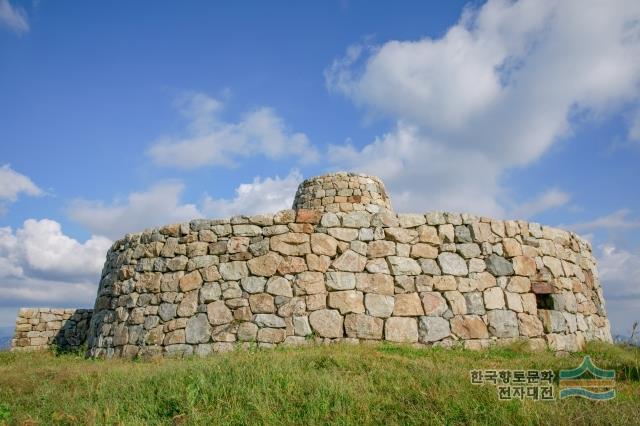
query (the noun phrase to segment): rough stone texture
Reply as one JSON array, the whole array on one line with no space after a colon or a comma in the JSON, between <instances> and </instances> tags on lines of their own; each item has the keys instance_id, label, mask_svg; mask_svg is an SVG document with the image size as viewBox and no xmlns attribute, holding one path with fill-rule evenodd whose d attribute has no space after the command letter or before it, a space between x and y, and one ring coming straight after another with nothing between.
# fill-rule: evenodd
<instances>
[{"instance_id":1,"label":"rough stone texture","mask_svg":"<svg viewBox=\"0 0 640 426\"><path fill-rule=\"evenodd\" d=\"M612 340L596 267L589 243L575 234L521 221L497 221L465 214L435 212L397 215L393 213L383 185L378 179L344 172L306 180L298 191L294 209L273 214L225 219L201 219L130 234L115 242L108 251L88 332L88 355L93 357L174 356L203 355L232 349L237 342L257 342L261 346L304 343L309 334L326 343L343 339L383 339L400 342L450 345L460 339L477 348L517 337L535 339L559 350L579 350L583 341ZM17 320L13 348L47 347L67 324L58 310L23 310ZM75 326L86 331L89 312ZM549 305L539 309L536 297Z\"/></svg>"},{"instance_id":2,"label":"rough stone texture","mask_svg":"<svg viewBox=\"0 0 640 426\"><path fill-rule=\"evenodd\" d=\"M16 330L10 346L12 351L32 351L45 350L52 347L56 347L60 350L72 350L81 347L85 344L93 310L87 309L66 309L44 308L20 308L16 322Z\"/></svg>"},{"instance_id":3,"label":"rough stone texture","mask_svg":"<svg viewBox=\"0 0 640 426\"><path fill-rule=\"evenodd\" d=\"M390 317L385 322L385 339L389 341L403 343L414 343L418 341L418 331L417 320L414 318L404 317Z\"/></svg>"}]
</instances>

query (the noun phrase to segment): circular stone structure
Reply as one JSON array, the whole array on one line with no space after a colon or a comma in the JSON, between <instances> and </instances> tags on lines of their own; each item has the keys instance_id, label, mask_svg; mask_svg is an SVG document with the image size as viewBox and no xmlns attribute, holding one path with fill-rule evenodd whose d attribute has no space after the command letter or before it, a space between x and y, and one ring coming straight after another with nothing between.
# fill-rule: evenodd
<instances>
[{"instance_id":1,"label":"circular stone structure","mask_svg":"<svg viewBox=\"0 0 640 426\"><path fill-rule=\"evenodd\" d=\"M370 212L378 212L377 207L372 209L371 206L378 206L391 210L391 205L384 184L378 177L362 174L339 172L307 179L300 184L296 193L293 204L293 209L311 209L325 212L343 212L367 210L368 206Z\"/></svg>"},{"instance_id":2,"label":"circular stone structure","mask_svg":"<svg viewBox=\"0 0 640 426\"><path fill-rule=\"evenodd\" d=\"M533 348L550 348L557 351L578 351L589 340L612 341L596 266L589 243L574 233L521 220L501 220L449 212L394 214L383 183L376 177L350 173L337 173L305 180L297 191L293 209L270 214L214 219L199 219L129 234L114 243L107 254L88 333L88 355L94 357L146 357L204 355L239 348L346 341L351 342L382 340L393 342L477 349L522 338Z\"/></svg>"}]
</instances>

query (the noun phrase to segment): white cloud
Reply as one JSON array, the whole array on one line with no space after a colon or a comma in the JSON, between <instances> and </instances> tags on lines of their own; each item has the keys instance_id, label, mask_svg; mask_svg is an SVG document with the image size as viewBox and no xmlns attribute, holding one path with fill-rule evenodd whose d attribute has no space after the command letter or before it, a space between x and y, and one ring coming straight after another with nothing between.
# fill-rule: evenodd
<instances>
[{"instance_id":1,"label":"white cloud","mask_svg":"<svg viewBox=\"0 0 640 426\"><path fill-rule=\"evenodd\" d=\"M631 211L628 209L620 209L610 214L590 221L568 225L566 227L577 232L588 231L593 231L599 229L613 230L614 229L629 229L640 228L640 220L627 219Z\"/></svg>"},{"instance_id":2,"label":"white cloud","mask_svg":"<svg viewBox=\"0 0 640 426\"><path fill-rule=\"evenodd\" d=\"M506 1L492 0L476 10L467 9L458 23L441 38L412 41L391 41L375 47L353 46L325 72L329 89L345 94L369 113L387 115L397 120L397 129L359 150L346 148L347 160L334 157L335 167L351 166L361 171L385 175L395 201L400 194L408 206L438 208L461 205L457 209L500 213L499 200L503 193L501 178L506 170L536 161L556 140L572 131L572 118L579 114L583 119L608 114L638 100L640 92L640 4L636 1L599 2L536 0ZM390 155L390 163L373 157L372 152L384 152ZM457 195L461 187L466 192L464 198ZM406 129L410 129L411 143L407 142ZM444 198L445 193L453 194L454 200ZM402 174L394 170L403 167Z\"/></svg>"},{"instance_id":3,"label":"white cloud","mask_svg":"<svg viewBox=\"0 0 640 426\"><path fill-rule=\"evenodd\" d=\"M33 182L30 178L13 170L9 164L6 164L0 167L0 202L3 201L15 202L20 194L23 193L32 196L39 196L43 194L43 191L37 186Z\"/></svg>"},{"instance_id":4,"label":"white cloud","mask_svg":"<svg viewBox=\"0 0 640 426\"><path fill-rule=\"evenodd\" d=\"M360 150L350 145L336 146L329 146L329 160L333 163L350 170L373 174L381 177L392 196L391 200L394 210L403 212L437 210L470 211L474 213L501 216L505 212L495 200L499 192L497 166L490 158L472 150L453 149L446 145L437 142L422 134L417 126L399 123L395 130L382 136Z\"/></svg>"},{"instance_id":5,"label":"white cloud","mask_svg":"<svg viewBox=\"0 0 640 426\"><path fill-rule=\"evenodd\" d=\"M534 199L523 203L512 210L511 217L527 219L535 216L545 211L566 205L570 200L570 195L556 188L551 188L544 192Z\"/></svg>"},{"instance_id":6,"label":"white cloud","mask_svg":"<svg viewBox=\"0 0 640 426\"><path fill-rule=\"evenodd\" d=\"M118 239L131 232L138 232L151 227L191 220L202 216L196 205L192 204L182 204L180 199L185 186L179 182L165 182L152 187L147 191L130 193L125 201L115 201L109 205L99 201L76 200L70 205L69 212L71 218L85 226L94 234L107 236L114 239Z\"/></svg>"},{"instance_id":7,"label":"white cloud","mask_svg":"<svg viewBox=\"0 0 640 426\"><path fill-rule=\"evenodd\" d=\"M82 243L64 234L59 223L49 219L36 220L28 219L15 232L9 227L0 228L0 291L2 295L0 306L48 306L66 304L69 308L80 305L88 307L92 306L107 251L112 243L108 238L94 236Z\"/></svg>"},{"instance_id":8,"label":"white cloud","mask_svg":"<svg viewBox=\"0 0 640 426\"><path fill-rule=\"evenodd\" d=\"M240 214L245 215L276 212L280 210L291 208L296 190L303 177L298 171L293 170L284 179L278 176L265 178L255 177L252 183L244 183L238 186L235 191L236 195L234 199L214 199L208 196L204 200L202 210L211 217L227 217Z\"/></svg>"},{"instance_id":9,"label":"white cloud","mask_svg":"<svg viewBox=\"0 0 640 426\"><path fill-rule=\"evenodd\" d=\"M614 334L624 334L628 333L633 322L640 320L640 252L634 252L622 249L612 244L605 244L598 247L596 253L599 275L605 296L607 312L611 321Z\"/></svg>"},{"instance_id":10,"label":"white cloud","mask_svg":"<svg viewBox=\"0 0 640 426\"><path fill-rule=\"evenodd\" d=\"M14 6L7 0L0 0L0 25L3 26L17 34L22 34L29 31L29 24L27 19L27 15L23 8L18 6Z\"/></svg>"},{"instance_id":11,"label":"white cloud","mask_svg":"<svg viewBox=\"0 0 640 426\"><path fill-rule=\"evenodd\" d=\"M260 155L272 159L296 156L303 163L316 161L317 153L304 133L290 132L283 120L271 108L261 107L244 114L238 123L224 122L219 116L222 107L222 103L204 94L194 94L183 98L179 104L182 115L189 121L186 135L179 137L165 137L161 139L149 149L148 153L158 165L173 166L186 169L192 169L210 165L219 165L227 167L235 167L237 159Z\"/></svg>"}]
</instances>

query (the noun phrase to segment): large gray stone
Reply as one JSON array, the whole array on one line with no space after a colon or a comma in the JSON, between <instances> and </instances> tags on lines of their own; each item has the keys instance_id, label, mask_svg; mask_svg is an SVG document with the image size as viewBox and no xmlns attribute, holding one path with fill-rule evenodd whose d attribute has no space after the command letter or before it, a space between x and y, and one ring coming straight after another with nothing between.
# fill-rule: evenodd
<instances>
[{"instance_id":1,"label":"large gray stone","mask_svg":"<svg viewBox=\"0 0 640 426\"><path fill-rule=\"evenodd\" d=\"M332 272L326 272L326 285L329 289L334 290L350 290L356 288L356 278L354 273L348 272Z\"/></svg>"},{"instance_id":2,"label":"large gray stone","mask_svg":"<svg viewBox=\"0 0 640 426\"><path fill-rule=\"evenodd\" d=\"M253 320L258 326L262 327L283 328L287 326L284 319L274 314L255 314Z\"/></svg>"},{"instance_id":3,"label":"large gray stone","mask_svg":"<svg viewBox=\"0 0 640 426\"><path fill-rule=\"evenodd\" d=\"M420 342L427 343L438 341L450 336L451 333L449 321L440 317L424 316L420 318L419 328Z\"/></svg>"},{"instance_id":4,"label":"large gray stone","mask_svg":"<svg viewBox=\"0 0 640 426\"><path fill-rule=\"evenodd\" d=\"M242 278L241 283L242 288L247 292L251 294L263 292L265 287L266 282L266 278L262 277L249 276L249 277Z\"/></svg>"},{"instance_id":5,"label":"large gray stone","mask_svg":"<svg viewBox=\"0 0 640 426\"><path fill-rule=\"evenodd\" d=\"M497 276L508 276L514 274L514 269L512 263L508 260L501 256L495 254L491 254L485 261L488 270L492 275Z\"/></svg>"},{"instance_id":6,"label":"large gray stone","mask_svg":"<svg viewBox=\"0 0 640 426\"><path fill-rule=\"evenodd\" d=\"M448 275L460 276L464 276L468 274L468 270L467 265L465 261L462 257L455 253L447 252L443 252L438 255L438 262L443 274Z\"/></svg>"},{"instance_id":7,"label":"large gray stone","mask_svg":"<svg viewBox=\"0 0 640 426\"><path fill-rule=\"evenodd\" d=\"M489 330L491 335L502 338L517 337L519 334L517 317L515 312L507 310L492 310L488 312L487 317L489 325Z\"/></svg>"},{"instance_id":8,"label":"large gray stone","mask_svg":"<svg viewBox=\"0 0 640 426\"><path fill-rule=\"evenodd\" d=\"M382 318L386 318L390 317L393 312L394 306L394 296L380 294L370 293L366 294L364 299L366 311L369 315Z\"/></svg>"},{"instance_id":9,"label":"large gray stone","mask_svg":"<svg viewBox=\"0 0 640 426\"><path fill-rule=\"evenodd\" d=\"M202 313L188 319L186 329L186 342L191 344L204 343L208 342L211 334L211 328L206 314Z\"/></svg>"},{"instance_id":10,"label":"large gray stone","mask_svg":"<svg viewBox=\"0 0 640 426\"><path fill-rule=\"evenodd\" d=\"M393 275L419 275L422 273L422 269L416 260L408 257L392 256L388 256L387 259Z\"/></svg>"},{"instance_id":11,"label":"large gray stone","mask_svg":"<svg viewBox=\"0 0 640 426\"><path fill-rule=\"evenodd\" d=\"M222 277L226 280L239 280L249 275L246 262L238 261L232 261L234 262L222 263L219 266L219 271Z\"/></svg>"}]
</instances>

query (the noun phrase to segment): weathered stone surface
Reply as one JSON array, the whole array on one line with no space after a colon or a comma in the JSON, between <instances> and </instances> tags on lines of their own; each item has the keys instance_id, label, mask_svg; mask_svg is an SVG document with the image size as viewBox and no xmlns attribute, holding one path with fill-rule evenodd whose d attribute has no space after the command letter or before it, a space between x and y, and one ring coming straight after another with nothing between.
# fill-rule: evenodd
<instances>
[{"instance_id":1,"label":"weathered stone surface","mask_svg":"<svg viewBox=\"0 0 640 426\"><path fill-rule=\"evenodd\" d=\"M488 338L489 336L487 328L485 324L479 316L475 315L459 315L451 319L451 331L461 339L481 339Z\"/></svg>"},{"instance_id":2,"label":"weathered stone surface","mask_svg":"<svg viewBox=\"0 0 640 426\"><path fill-rule=\"evenodd\" d=\"M463 258L457 254L448 252L443 252L438 255L438 262L443 274L457 276L463 276L468 274L468 270L467 265Z\"/></svg>"},{"instance_id":3,"label":"weathered stone surface","mask_svg":"<svg viewBox=\"0 0 640 426\"><path fill-rule=\"evenodd\" d=\"M286 323L284 319L276 315L272 314L257 314L253 316L253 321L260 327L282 328L286 328Z\"/></svg>"},{"instance_id":4,"label":"weathered stone surface","mask_svg":"<svg viewBox=\"0 0 640 426\"><path fill-rule=\"evenodd\" d=\"M541 336L544 332L542 323L537 316L524 313L519 313L518 316L519 324L519 328L520 334L524 336L531 337Z\"/></svg>"},{"instance_id":5,"label":"weathered stone surface","mask_svg":"<svg viewBox=\"0 0 640 426\"><path fill-rule=\"evenodd\" d=\"M356 288L356 274L349 272L327 272L325 276L326 276L326 286L331 290L351 290Z\"/></svg>"},{"instance_id":6,"label":"weathered stone surface","mask_svg":"<svg viewBox=\"0 0 640 426\"><path fill-rule=\"evenodd\" d=\"M534 259L530 257L524 256L517 256L513 258L513 266L515 274L530 277L536 276L536 264Z\"/></svg>"},{"instance_id":7,"label":"weathered stone surface","mask_svg":"<svg viewBox=\"0 0 640 426\"><path fill-rule=\"evenodd\" d=\"M249 276L244 278L240 281L241 286L243 290L251 294L263 292L265 287L266 282L266 278L262 277Z\"/></svg>"},{"instance_id":8,"label":"weathered stone surface","mask_svg":"<svg viewBox=\"0 0 640 426\"><path fill-rule=\"evenodd\" d=\"M506 310L496 309L498 310L492 310L487 313L487 318L491 335L502 338L517 337L519 333L516 313Z\"/></svg>"},{"instance_id":9,"label":"weathered stone surface","mask_svg":"<svg viewBox=\"0 0 640 426\"><path fill-rule=\"evenodd\" d=\"M217 301L211 303L207 305L207 314L209 321L212 325L219 325L229 323L233 320L233 315L230 309L226 307L225 303L222 301Z\"/></svg>"},{"instance_id":10,"label":"weathered stone surface","mask_svg":"<svg viewBox=\"0 0 640 426\"><path fill-rule=\"evenodd\" d=\"M359 254L352 250L347 250L332 263L332 267L339 271L358 272L362 272L365 267L367 262L366 257Z\"/></svg>"},{"instance_id":11,"label":"weathered stone surface","mask_svg":"<svg viewBox=\"0 0 640 426\"><path fill-rule=\"evenodd\" d=\"M494 276L506 276L514 274L514 270L513 266L510 261L502 257L495 254L490 254L485 261L487 266L487 270Z\"/></svg>"},{"instance_id":12,"label":"weathered stone surface","mask_svg":"<svg viewBox=\"0 0 640 426\"><path fill-rule=\"evenodd\" d=\"M270 239L270 249L285 255L294 256L299 256L310 253L310 238L308 234L304 233L296 233L292 232L273 236Z\"/></svg>"},{"instance_id":13,"label":"weathered stone surface","mask_svg":"<svg viewBox=\"0 0 640 426\"><path fill-rule=\"evenodd\" d=\"M343 337L343 318L338 310L321 309L313 312L309 316L309 322L314 332L321 337L332 338Z\"/></svg>"},{"instance_id":14,"label":"weathered stone surface","mask_svg":"<svg viewBox=\"0 0 640 426\"><path fill-rule=\"evenodd\" d=\"M389 256L387 259L393 275L418 275L422 273L422 269L416 260L408 257L393 256Z\"/></svg>"},{"instance_id":15,"label":"weathered stone surface","mask_svg":"<svg viewBox=\"0 0 640 426\"><path fill-rule=\"evenodd\" d=\"M347 337L366 339L381 339L383 334L383 320L372 316L352 313L345 316L344 322L344 326Z\"/></svg>"},{"instance_id":16,"label":"weathered stone surface","mask_svg":"<svg viewBox=\"0 0 640 426\"><path fill-rule=\"evenodd\" d=\"M422 305L419 295L416 293L408 293L406 294L400 294L396 295L393 313L394 316L417 316L424 315L424 311Z\"/></svg>"},{"instance_id":17,"label":"weathered stone surface","mask_svg":"<svg viewBox=\"0 0 640 426\"><path fill-rule=\"evenodd\" d=\"M365 212L352 212L345 215L342 220L342 225L347 228L366 228L370 226L371 219L371 215Z\"/></svg>"},{"instance_id":18,"label":"weathered stone surface","mask_svg":"<svg viewBox=\"0 0 640 426\"><path fill-rule=\"evenodd\" d=\"M447 303L444 297L438 292L426 292L422 294L422 302L425 314L425 315L430 316L442 316L446 312L448 308Z\"/></svg>"},{"instance_id":19,"label":"weathered stone surface","mask_svg":"<svg viewBox=\"0 0 640 426\"><path fill-rule=\"evenodd\" d=\"M392 256L396 254L396 245L393 241L379 240L368 242L367 253L368 258L377 258L389 256Z\"/></svg>"},{"instance_id":20,"label":"weathered stone surface","mask_svg":"<svg viewBox=\"0 0 640 426\"><path fill-rule=\"evenodd\" d=\"M290 256L285 256L278 266L277 272L282 275L293 274L305 271L308 269L304 258L300 257Z\"/></svg>"},{"instance_id":21,"label":"weathered stone surface","mask_svg":"<svg viewBox=\"0 0 640 426\"><path fill-rule=\"evenodd\" d=\"M279 265L282 260L282 257L275 253L271 252L263 256L261 256L251 259L246 263L252 275L269 277L274 275Z\"/></svg>"},{"instance_id":22,"label":"weathered stone surface","mask_svg":"<svg viewBox=\"0 0 640 426\"><path fill-rule=\"evenodd\" d=\"M532 282L531 285L531 291L536 294L550 294L554 292L554 289L551 283L547 282Z\"/></svg>"},{"instance_id":23,"label":"weathered stone surface","mask_svg":"<svg viewBox=\"0 0 640 426\"><path fill-rule=\"evenodd\" d=\"M196 313L198 301L198 291L194 290L185 294L177 309L177 315L180 317L189 317Z\"/></svg>"},{"instance_id":24,"label":"weathered stone surface","mask_svg":"<svg viewBox=\"0 0 640 426\"><path fill-rule=\"evenodd\" d=\"M567 322L563 314L558 311L552 310L538 309L538 317L542 322L542 324L546 333L561 333L566 331L567 327Z\"/></svg>"},{"instance_id":25,"label":"weathered stone surface","mask_svg":"<svg viewBox=\"0 0 640 426\"><path fill-rule=\"evenodd\" d=\"M234 262L222 263L219 266L219 271L223 279L228 280L239 280L247 276L249 272L247 268L247 263L240 261L232 261Z\"/></svg>"},{"instance_id":26,"label":"weathered stone surface","mask_svg":"<svg viewBox=\"0 0 640 426\"><path fill-rule=\"evenodd\" d=\"M329 235L339 240L349 242L357 239L359 232L357 229L349 228L329 228L327 231Z\"/></svg>"},{"instance_id":27,"label":"weathered stone surface","mask_svg":"<svg viewBox=\"0 0 640 426\"><path fill-rule=\"evenodd\" d=\"M274 276L267 281L266 288L267 293L271 294L275 296L293 297L293 292L291 284L286 278Z\"/></svg>"},{"instance_id":28,"label":"weathered stone surface","mask_svg":"<svg viewBox=\"0 0 640 426\"><path fill-rule=\"evenodd\" d=\"M518 276L510 277L507 286L507 290L512 292L519 293L528 293L531 288L531 283L529 279L530 278Z\"/></svg>"},{"instance_id":29,"label":"weathered stone surface","mask_svg":"<svg viewBox=\"0 0 640 426\"><path fill-rule=\"evenodd\" d=\"M467 314L483 315L486 313L484 303L483 293L479 291L464 293L467 309Z\"/></svg>"},{"instance_id":30,"label":"weathered stone surface","mask_svg":"<svg viewBox=\"0 0 640 426\"><path fill-rule=\"evenodd\" d=\"M331 256L335 256L337 247L337 240L329 235L313 233L310 239L312 252L316 254Z\"/></svg>"},{"instance_id":31,"label":"weathered stone surface","mask_svg":"<svg viewBox=\"0 0 640 426\"><path fill-rule=\"evenodd\" d=\"M210 338L211 328L206 314L202 313L192 317L188 320L185 332L186 334L186 343L192 344L203 343L208 342Z\"/></svg>"},{"instance_id":32,"label":"weathered stone surface","mask_svg":"<svg viewBox=\"0 0 640 426\"><path fill-rule=\"evenodd\" d=\"M394 291L394 283L393 279L390 275L374 273L360 273L356 275L356 288L365 293L375 293L387 295L393 295Z\"/></svg>"},{"instance_id":33,"label":"weathered stone surface","mask_svg":"<svg viewBox=\"0 0 640 426\"><path fill-rule=\"evenodd\" d=\"M428 244L422 243L418 243L411 246L411 257L416 258L432 259L436 259L438 255L438 248Z\"/></svg>"},{"instance_id":34,"label":"weathered stone surface","mask_svg":"<svg viewBox=\"0 0 640 426\"><path fill-rule=\"evenodd\" d=\"M503 251L506 257L510 258L522 255L522 249L520 243L516 239L510 238L506 238L502 240L503 247Z\"/></svg>"},{"instance_id":35,"label":"weathered stone surface","mask_svg":"<svg viewBox=\"0 0 640 426\"><path fill-rule=\"evenodd\" d=\"M456 290L457 286L456 280L454 276L448 275L444 275L442 276L434 276L432 279L432 285L434 290L443 291Z\"/></svg>"},{"instance_id":36,"label":"weathered stone surface","mask_svg":"<svg viewBox=\"0 0 640 426\"><path fill-rule=\"evenodd\" d=\"M415 318L401 317L391 317L386 320L384 329L385 339L392 342L405 343L414 343L418 341L418 330L417 321Z\"/></svg>"},{"instance_id":37,"label":"weathered stone surface","mask_svg":"<svg viewBox=\"0 0 640 426\"><path fill-rule=\"evenodd\" d=\"M317 272L306 271L308 272L303 272L297 275L294 281L294 294L299 295L311 295L326 292L325 285L324 274Z\"/></svg>"},{"instance_id":38,"label":"weathered stone surface","mask_svg":"<svg viewBox=\"0 0 640 426\"><path fill-rule=\"evenodd\" d=\"M276 310L273 296L267 293L260 293L256 294L251 294L249 297L249 304L251 309L253 313L274 313Z\"/></svg>"},{"instance_id":39,"label":"weathered stone surface","mask_svg":"<svg viewBox=\"0 0 640 426\"><path fill-rule=\"evenodd\" d=\"M328 297L328 306L339 310L341 314L351 313L349 312L358 313L365 313L364 309L363 296L362 292L351 290L344 291L339 291L329 292Z\"/></svg>"},{"instance_id":40,"label":"weathered stone surface","mask_svg":"<svg viewBox=\"0 0 640 426\"><path fill-rule=\"evenodd\" d=\"M395 300L393 296L373 293L369 293L364 295L364 302L367 314L373 316L383 318L387 318L391 316L393 312L394 308L394 304Z\"/></svg>"},{"instance_id":41,"label":"weathered stone surface","mask_svg":"<svg viewBox=\"0 0 640 426\"><path fill-rule=\"evenodd\" d=\"M238 327L237 336L238 340L242 342L251 342L256 340L258 330L258 326L251 322L242 322Z\"/></svg>"},{"instance_id":42,"label":"weathered stone surface","mask_svg":"<svg viewBox=\"0 0 640 426\"><path fill-rule=\"evenodd\" d=\"M405 244L415 242L418 237L418 231L412 229L396 228L385 228L384 231L387 239L392 241Z\"/></svg>"},{"instance_id":43,"label":"weathered stone surface","mask_svg":"<svg viewBox=\"0 0 640 426\"><path fill-rule=\"evenodd\" d=\"M485 290L483 294L484 296L485 305L486 309L503 309L505 306L505 298L503 290L499 287L492 287Z\"/></svg>"},{"instance_id":44,"label":"weathered stone surface","mask_svg":"<svg viewBox=\"0 0 640 426\"><path fill-rule=\"evenodd\" d=\"M419 331L420 341L424 343L429 343L438 341L450 336L451 333L449 321L440 317L435 317L425 316L420 318L419 325Z\"/></svg>"},{"instance_id":45,"label":"weathered stone surface","mask_svg":"<svg viewBox=\"0 0 640 426\"><path fill-rule=\"evenodd\" d=\"M456 244L456 250L463 258L468 259L479 257L481 253L480 247L474 243L466 243L462 244Z\"/></svg>"},{"instance_id":46,"label":"weathered stone surface","mask_svg":"<svg viewBox=\"0 0 640 426\"><path fill-rule=\"evenodd\" d=\"M270 328L262 328L258 330L257 337L257 342L270 343L274 344L282 342L285 340L286 334L284 329Z\"/></svg>"},{"instance_id":47,"label":"weathered stone surface","mask_svg":"<svg viewBox=\"0 0 640 426\"><path fill-rule=\"evenodd\" d=\"M312 330L309 321L308 316L293 316L293 324L295 335L300 336L307 336L312 334Z\"/></svg>"},{"instance_id":48,"label":"weathered stone surface","mask_svg":"<svg viewBox=\"0 0 640 426\"><path fill-rule=\"evenodd\" d=\"M448 291L443 294L447 300L453 314L455 315L466 314L467 312L466 301L463 295L458 291Z\"/></svg>"}]
</instances>

